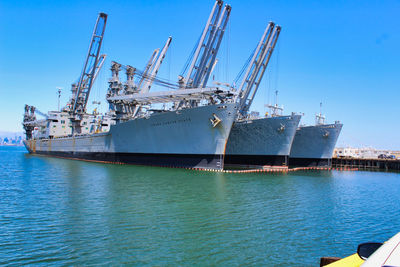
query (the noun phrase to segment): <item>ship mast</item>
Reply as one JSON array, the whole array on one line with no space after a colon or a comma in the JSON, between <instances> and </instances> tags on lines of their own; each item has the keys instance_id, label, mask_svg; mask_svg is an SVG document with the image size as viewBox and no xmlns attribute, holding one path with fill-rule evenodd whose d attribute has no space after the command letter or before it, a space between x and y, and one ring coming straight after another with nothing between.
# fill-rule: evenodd
<instances>
[{"instance_id":1,"label":"ship mast","mask_svg":"<svg viewBox=\"0 0 400 267\"><path fill-rule=\"evenodd\" d=\"M270 108L271 112L271 116L274 117L281 115L282 115L283 110L283 106L279 107L278 104L278 90L276 90L275 93L275 104L273 105L269 104L264 106Z\"/></svg>"},{"instance_id":2,"label":"ship mast","mask_svg":"<svg viewBox=\"0 0 400 267\"><path fill-rule=\"evenodd\" d=\"M320 110L319 114L316 114L316 125L321 125L325 123L325 117L322 113L322 102L320 102Z\"/></svg>"}]
</instances>

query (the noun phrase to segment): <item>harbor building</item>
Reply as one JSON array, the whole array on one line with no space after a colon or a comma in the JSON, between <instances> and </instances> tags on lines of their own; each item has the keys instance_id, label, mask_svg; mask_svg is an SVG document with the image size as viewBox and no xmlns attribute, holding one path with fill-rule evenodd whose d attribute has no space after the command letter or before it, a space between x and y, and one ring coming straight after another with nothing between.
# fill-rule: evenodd
<instances>
[{"instance_id":1,"label":"harbor building","mask_svg":"<svg viewBox=\"0 0 400 267\"><path fill-rule=\"evenodd\" d=\"M346 147L343 147L339 148L335 148L333 157L339 158L344 157L356 158L367 159L388 158L394 158L399 159L400 157L400 151L385 150L381 149L377 149L369 147L361 148Z\"/></svg>"}]
</instances>

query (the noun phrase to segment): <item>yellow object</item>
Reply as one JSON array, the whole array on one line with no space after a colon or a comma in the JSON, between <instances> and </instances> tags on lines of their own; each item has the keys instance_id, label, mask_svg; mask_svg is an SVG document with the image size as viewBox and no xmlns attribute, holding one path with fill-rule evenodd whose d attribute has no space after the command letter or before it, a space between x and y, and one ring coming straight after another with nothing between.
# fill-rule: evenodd
<instances>
[{"instance_id":1,"label":"yellow object","mask_svg":"<svg viewBox=\"0 0 400 267\"><path fill-rule=\"evenodd\" d=\"M356 253L352 255L337 261L330 264L323 266L326 267L358 267L365 262L359 257L357 253Z\"/></svg>"},{"instance_id":2,"label":"yellow object","mask_svg":"<svg viewBox=\"0 0 400 267\"><path fill-rule=\"evenodd\" d=\"M214 112L213 115L214 119L210 119L210 120L212 124L214 129L221 121L221 119L219 117L218 118Z\"/></svg>"}]
</instances>

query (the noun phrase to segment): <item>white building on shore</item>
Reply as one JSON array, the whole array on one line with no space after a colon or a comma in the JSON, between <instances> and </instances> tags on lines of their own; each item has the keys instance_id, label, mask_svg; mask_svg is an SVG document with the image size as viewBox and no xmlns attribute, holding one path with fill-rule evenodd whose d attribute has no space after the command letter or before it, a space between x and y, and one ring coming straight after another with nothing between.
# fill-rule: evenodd
<instances>
[{"instance_id":1,"label":"white building on shore","mask_svg":"<svg viewBox=\"0 0 400 267\"><path fill-rule=\"evenodd\" d=\"M363 158L367 158L372 159L379 158L379 156L383 155L384 157L388 157L392 155L396 158L400 158L400 151L396 151L386 150L371 148L358 148L347 147L343 148L335 148L333 157L342 157Z\"/></svg>"}]
</instances>

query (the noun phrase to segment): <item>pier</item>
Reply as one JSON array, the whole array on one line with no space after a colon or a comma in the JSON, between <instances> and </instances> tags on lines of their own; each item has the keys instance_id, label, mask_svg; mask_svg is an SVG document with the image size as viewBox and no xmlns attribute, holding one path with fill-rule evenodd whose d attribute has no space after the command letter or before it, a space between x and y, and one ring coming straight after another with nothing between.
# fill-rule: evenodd
<instances>
[{"instance_id":1,"label":"pier","mask_svg":"<svg viewBox=\"0 0 400 267\"><path fill-rule=\"evenodd\" d=\"M387 171L391 170L400 171L400 159L391 159L363 158L341 157L337 157L332 159L332 167L337 168L357 168L363 170L383 170Z\"/></svg>"}]
</instances>

